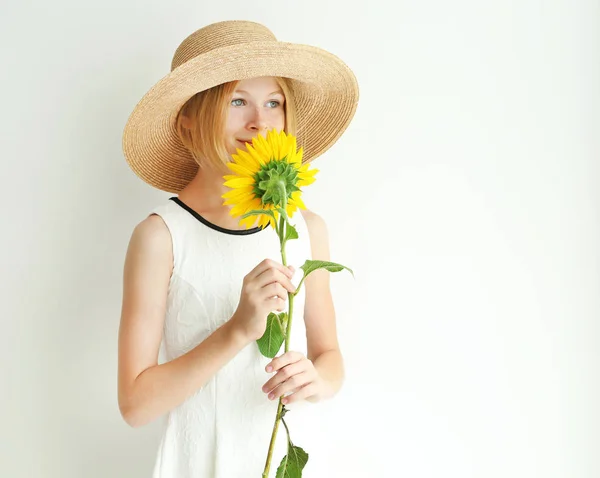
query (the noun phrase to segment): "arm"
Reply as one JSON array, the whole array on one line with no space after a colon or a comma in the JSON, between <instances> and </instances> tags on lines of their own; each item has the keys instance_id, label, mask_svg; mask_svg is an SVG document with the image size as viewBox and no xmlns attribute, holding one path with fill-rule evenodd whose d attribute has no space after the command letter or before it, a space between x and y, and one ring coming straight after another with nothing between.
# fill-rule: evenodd
<instances>
[{"instance_id":1,"label":"arm","mask_svg":"<svg viewBox=\"0 0 600 478\"><path fill-rule=\"evenodd\" d=\"M304 318L306 326L308 359L312 361L314 366L322 380L323 385L318 395L306 398L311 402L315 402L333 397L339 390L343 384L344 376L343 358L338 344L335 312L330 287L330 272L320 269L311 273L305 280L306 294L304 313ZM311 246L312 260L330 261L328 229L325 222L319 215L307 210L301 210L308 228Z\"/></svg>"},{"instance_id":2,"label":"arm","mask_svg":"<svg viewBox=\"0 0 600 478\"><path fill-rule=\"evenodd\" d=\"M124 272L122 313L119 331L118 364L118 401L120 411L125 421L132 427L143 426L179 405L200 388L221 368L250 342L228 321L192 350L172 361L158 365L158 356L165 316L168 286L173 267L171 236L166 226L160 217L153 215L144 220L135 228L127 251Z\"/></svg>"},{"instance_id":3,"label":"arm","mask_svg":"<svg viewBox=\"0 0 600 478\"><path fill-rule=\"evenodd\" d=\"M291 391L291 393L281 401L285 404L304 399L313 403L333 397L341 387L344 378L343 361L337 340L334 308L329 286L329 272L321 269L311 273L304 282L306 289L304 315L307 339L307 357L296 351L289 351L271 361L266 367L266 372L276 372L263 386L262 391L274 400ZM311 245L311 255L314 260L329 260L328 234L324 221L317 215L308 211L302 211L308 227Z\"/></svg>"}]
</instances>

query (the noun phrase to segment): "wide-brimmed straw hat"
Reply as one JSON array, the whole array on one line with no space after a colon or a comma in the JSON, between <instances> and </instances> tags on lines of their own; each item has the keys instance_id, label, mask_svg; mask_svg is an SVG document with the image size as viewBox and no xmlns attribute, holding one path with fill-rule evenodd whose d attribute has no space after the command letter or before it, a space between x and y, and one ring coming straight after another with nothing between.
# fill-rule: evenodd
<instances>
[{"instance_id":1,"label":"wide-brimmed straw hat","mask_svg":"<svg viewBox=\"0 0 600 478\"><path fill-rule=\"evenodd\" d=\"M358 100L358 85L354 74L344 62L334 55L317 47L278 41L269 29L258 23L247 21L225 21L208 25L189 35L176 49L171 66L171 72L154 85L137 104L125 125L123 137L123 148L126 159L133 171L148 184L167 192L179 192L193 179L198 169L198 164L178 136L175 126L178 112L188 99L197 93L226 82L266 76L277 76L289 79L297 111L297 144L303 148L303 158L305 162L311 161L329 149L347 128L355 113Z\"/></svg>"}]
</instances>

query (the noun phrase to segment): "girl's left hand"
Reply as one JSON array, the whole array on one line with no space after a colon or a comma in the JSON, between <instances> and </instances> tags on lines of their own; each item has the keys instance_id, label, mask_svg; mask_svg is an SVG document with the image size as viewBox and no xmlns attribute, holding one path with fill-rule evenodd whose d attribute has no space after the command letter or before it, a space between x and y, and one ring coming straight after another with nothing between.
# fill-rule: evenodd
<instances>
[{"instance_id":1,"label":"girl's left hand","mask_svg":"<svg viewBox=\"0 0 600 478\"><path fill-rule=\"evenodd\" d=\"M286 404L317 396L321 390L322 384L322 380L312 361L305 357L301 352L289 351L286 353L273 359L266 367L266 372L276 372L276 374L267 381L262 389L263 392L269 393L268 398L272 401L289 392L293 393L285 398L281 401Z\"/></svg>"}]
</instances>

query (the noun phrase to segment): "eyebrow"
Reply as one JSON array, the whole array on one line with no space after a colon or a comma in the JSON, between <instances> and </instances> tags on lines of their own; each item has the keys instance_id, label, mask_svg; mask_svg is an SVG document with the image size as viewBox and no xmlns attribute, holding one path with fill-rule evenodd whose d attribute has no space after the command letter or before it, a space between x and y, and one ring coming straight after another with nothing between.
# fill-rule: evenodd
<instances>
[{"instance_id":1,"label":"eyebrow","mask_svg":"<svg viewBox=\"0 0 600 478\"><path fill-rule=\"evenodd\" d=\"M266 96L276 95L274 94L279 94L283 96L284 96L284 94L282 90L277 90ZM240 93L250 94L247 91L239 89L236 89L235 92Z\"/></svg>"}]
</instances>

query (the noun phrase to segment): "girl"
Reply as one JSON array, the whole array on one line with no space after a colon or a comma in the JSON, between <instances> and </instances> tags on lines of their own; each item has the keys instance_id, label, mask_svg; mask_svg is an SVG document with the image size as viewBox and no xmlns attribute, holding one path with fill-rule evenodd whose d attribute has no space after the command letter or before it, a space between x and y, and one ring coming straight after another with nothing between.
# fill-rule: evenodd
<instances>
[{"instance_id":1,"label":"girl","mask_svg":"<svg viewBox=\"0 0 600 478\"><path fill-rule=\"evenodd\" d=\"M304 161L311 161L336 142L354 116L359 93L354 75L340 59L318 48L279 42L267 28L254 22L232 21L211 24L187 37L176 50L169 74L156 84L136 106L125 127L123 142L125 157L135 173L152 186L175 194L134 228L125 259L122 312L119 332L118 401L123 419L134 428L142 426L165 414L167 418L154 469L154 478L232 478L262 475L279 399L285 395L291 418L301 417L302 404L331 398L340 388L343 380L343 362L338 342L328 272L321 270L309 275L295 301L290 351L271 360L261 356L255 341L265 332L267 315L273 311L287 311L287 294L296 290L295 268L282 266L277 234L269 227L242 228L223 203L225 166L237 149L271 129L282 130L297 137L304 150ZM308 259L330 260L326 225L317 214L304 209L292 218L300 236L286 245L288 262L298 268ZM279 436L273 457L274 462L286 454L286 440ZM161 350L167 361L158 364Z\"/></svg>"}]
</instances>

